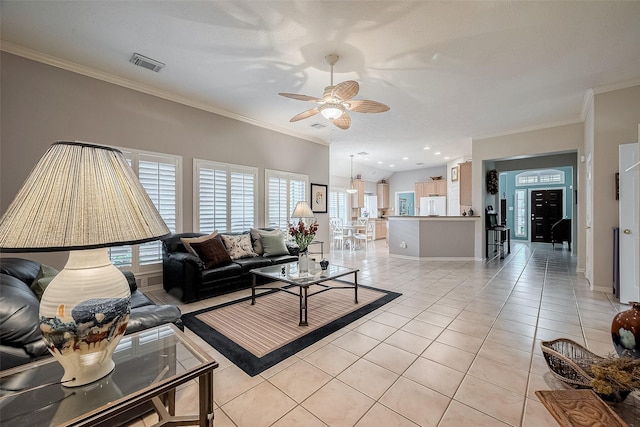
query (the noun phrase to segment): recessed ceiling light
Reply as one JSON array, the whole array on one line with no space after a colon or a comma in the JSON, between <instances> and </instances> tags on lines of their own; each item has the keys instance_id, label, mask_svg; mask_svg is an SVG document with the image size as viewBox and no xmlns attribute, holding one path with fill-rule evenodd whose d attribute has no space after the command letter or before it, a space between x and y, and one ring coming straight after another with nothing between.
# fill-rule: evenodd
<instances>
[{"instance_id":1,"label":"recessed ceiling light","mask_svg":"<svg viewBox=\"0 0 640 427\"><path fill-rule=\"evenodd\" d=\"M444 159L447 160L451 158L449 156L445 156Z\"/></svg>"},{"instance_id":2,"label":"recessed ceiling light","mask_svg":"<svg viewBox=\"0 0 640 427\"><path fill-rule=\"evenodd\" d=\"M409 158L405 156L405 157L402 158L402 160L408 160Z\"/></svg>"},{"instance_id":3,"label":"recessed ceiling light","mask_svg":"<svg viewBox=\"0 0 640 427\"><path fill-rule=\"evenodd\" d=\"M430 148L431 147L428 146L424 147L424 150L429 150Z\"/></svg>"},{"instance_id":4,"label":"recessed ceiling light","mask_svg":"<svg viewBox=\"0 0 640 427\"><path fill-rule=\"evenodd\" d=\"M439 155L442 153L440 152L435 152L434 155Z\"/></svg>"},{"instance_id":5,"label":"recessed ceiling light","mask_svg":"<svg viewBox=\"0 0 640 427\"><path fill-rule=\"evenodd\" d=\"M394 164L390 164L389 167L394 167L395 165Z\"/></svg>"},{"instance_id":6,"label":"recessed ceiling light","mask_svg":"<svg viewBox=\"0 0 640 427\"><path fill-rule=\"evenodd\" d=\"M377 161L378 164L383 164L383 162L381 161Z\"/></svg>"}]
</instances>

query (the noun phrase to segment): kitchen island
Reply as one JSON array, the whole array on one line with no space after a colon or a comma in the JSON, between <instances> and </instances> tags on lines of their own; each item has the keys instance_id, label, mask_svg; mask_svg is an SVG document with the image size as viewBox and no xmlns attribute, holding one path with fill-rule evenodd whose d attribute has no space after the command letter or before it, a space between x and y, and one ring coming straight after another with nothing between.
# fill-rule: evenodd
<instances>
[{"instance_id":1,"label":"kitchen island","mask_svg":"<svg viewBox=\"0 0 640 427\"><path fill-rule=\"evenodd\" d=\"M479 216L389 216L388 222L389 254L393 256L422 259L453 260L482 260L482 253L477 253L476 236L481 233Z\"/></svg>"}]
</instances>

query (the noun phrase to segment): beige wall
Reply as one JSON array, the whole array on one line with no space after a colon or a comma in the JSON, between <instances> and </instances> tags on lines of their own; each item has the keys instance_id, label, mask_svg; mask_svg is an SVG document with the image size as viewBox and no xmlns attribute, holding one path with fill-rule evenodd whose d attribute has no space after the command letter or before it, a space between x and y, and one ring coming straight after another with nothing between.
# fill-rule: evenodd
<instances>
[{"instance_id":1,"label":"beige wall","mask_svg":"<svg viewBox=\"0 0 640 427\"><path fill-rule=\"evenodd\" d=\"M580 152L583 141L583 127L582 122L560 126L481 139L474 139L472 144L473 208L479 214L484 214L484 207L488 204L496 205L494 198L486 192L485 181L486 171L493 167L496 161L525 156L535 156L574 152ZM476 255L481 254L484 247L484 219L476 229ZM576 239L580 245L581 235L579 234Z\"/></svg>"},{"instance_id":2,"label":"beige wall","mask_svg":"<svg viewBox=\"0 0 640 427\"><path fill-rule=\"evenodd\" d=\"M612 256L612 247L613 243L612 228L618 226L619 220L618 202L615 198L614 184L615 174L618 170L618 145L636 142L638 137L637 131L640 120L640 85L632 87L604 93L596 94L593 101L594 117L593 140L593 187L594 201L593 205L594 271L593 286L611 289L613 261Z\"/></svg>"},{"instance_id":3,"label":"beige wall","mask_svg":"<svg viewBox=\"0 0 640 427\"><path fill-rule=\"evenodd\" d=\"M264 168L307 174L311 183L329 184L329 147L283 134L81 75L6 53L1 54L1 72L0 195L0 212L4 212L32 168L51 143L57 140L76 140L165 153L182 156L183 207L182 222L184 231L192 231L193 213L193 159L197 158L258 167L259 189L258 225L264 225ZM320 227L319 239L329 241L328 214L317 214ZM57 266L66 259L66 255L41 254L31 257Z\"/></svg>"},{"instance_id":4,"label":"beige wall","mask_svg":"<svg viewBox=\"0 0 640 427\"><path fill-rule=\"evenodd\" d=\"M640 85L603 93L595 95L586 113L584 122L501 136L474 140L472 147L474 186L473 193L474 208L481 205L487 199L484 187L484 178L489 162L499 159L507 159L511 157L558 153L575 151L578 158L592 156L593 198L592 220L593 246L592 260L593 270L592 286L600 290L610 290L612 282L612 228L618 226L618 203L615 199L614 182L615 173L618 172L618 145L636 141L638 137L638 124L640 120ZM586 248L585 241L586 193L585 164L581 160L577 164L577 187L578 192L577 225L578 271L585 271ZM482 188L475 187L475 182L482 183Z\"/></svg>"}]
</instances>

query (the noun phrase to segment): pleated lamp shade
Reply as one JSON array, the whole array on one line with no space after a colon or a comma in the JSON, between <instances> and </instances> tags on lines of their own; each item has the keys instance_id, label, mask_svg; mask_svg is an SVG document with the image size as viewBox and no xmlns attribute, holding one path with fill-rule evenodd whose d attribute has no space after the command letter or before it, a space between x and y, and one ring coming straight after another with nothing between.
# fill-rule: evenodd
<instances>
[{"instance_id":1,"label":"pleated lamp shade","mask_svg":"<svg viewBox=\"0 0 640 427\"><path fill-rule=\"evenodd\" d=\"M121 152L113 148L78 142L58 141L51 146L33 170L0 221L0 250L4 252L47 251L85 249L140 243L155 240L168 234L169 230L149 197Z\"/></svg>"},{"instance_id":2,"label":"pleated lamp shade","mask_svg":"<svg viewBox=\"0 0 640 427\"><path fill-rule=\"evenodd\" d=\"M311 218L315 217L309 205L306 201L300 201L299 203L298 201L291 216L293 218Z\"/></svg>"},{"instance_id":3,"label":"pleated lamp shade","mask_svg":"<svg viewBox=\"0 0 640 427\"><path fill-rule=\"evenodd\" d=\"M121 152L112 148L77 142L60 141L53 144L34 168L0 221L0 252L70 251L66 267L56 275L45 290L40 303L40 330L49 350L65 369L61 382L66 387L83 386L107 375L116 367L111 355L126 330L130 314L130 290L125 276L110 262L107 247L152 241L169 234L169 230L149 197Z\"/></svg>"}]
</instances>

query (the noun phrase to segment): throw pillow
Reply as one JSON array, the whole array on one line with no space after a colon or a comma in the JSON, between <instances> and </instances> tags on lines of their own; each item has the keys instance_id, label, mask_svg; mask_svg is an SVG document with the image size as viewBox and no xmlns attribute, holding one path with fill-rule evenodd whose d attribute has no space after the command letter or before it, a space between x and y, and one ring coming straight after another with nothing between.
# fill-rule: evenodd
<instances>
[{"instance_id":1,"label":"throw pillow","mask_svg":"<svg viewBox=\"0 0 640 427\"><path fill-rule=\"evenodd\" d=\"M219 231L215 230L210 235L198 237L190 238L182 238L180 239L183 244L189 253L194 254L192 255L198 256L198 255L191 245L193 243L201 243L216 237Z\"/></svg>"},{"instance_id":2,"label":"throw pillow","mask_svg":"<svg viewBox=\"0 0 640 427\"><path fill-rule=\"evenodd\" d=\"M264 249L264 257L272 256L289 255L289 252L286 246L282 232L280 230L276 230L273 232L261 232L262 245Z\"/></svg>"},{"instance_id":3,"label":"throw pillow","mask_svg":"<svg viewBox=\"0 0 640 427\"><path fill-rule=\"evenodd\" d=\"M249 257L253 257L257 256L253 249L251 242L250 236L247 232L247 234L234 235L230 235L222 234L222 238L231 258L232 259L236 259Z\"/></svg>"},{"instance_id":4,"label":"throw pillow","mask_svg":"<svg viewBox=\"0 0 640 427\"><path fill-rule=\"evenodd\" d=\"M52 280L59 272L55 268L42 264L40 267L39 271L35 278L30 287L36 296L38 300L41 300L43 294L46 288Z\"/></svg>"},{"instance_id":5,"label":"throw pillow","mask_svg":"<svg viewBox=\"0 0 640 427\"><path fill-rule=\"evenodd\" d=\"M263 255L264 251L261 240L260 230L259 230L255 228L251 228L250 230L250 234L253 244L253 248L254 252L258 255Z\"/></svg>"},{"instance_id":6,"label":"throw pillow","mask_svg":"<svg viewBox=\"0 0 640 427\"><path fill-rule=\"evenodd\" d=\"M269 235L281 235L281 231L278 229L261 229L251 228L250 233L253 243L254 252L259 255L264 255L264 248L262 244L262 236Z\"/></svg>"},{"instance_id":7,"label":"throw pillow","mask_svg":"<svg viewBox=\"0 0 640 427\"><path fill-rule=\"evenodd\" d=\"M218 238L214 238L199 242L191 242L190 244L197 255L204 262L207 269L212 268L219 267L230 264L232 261L223 243Z\"/></svg>"}]
</instances>

